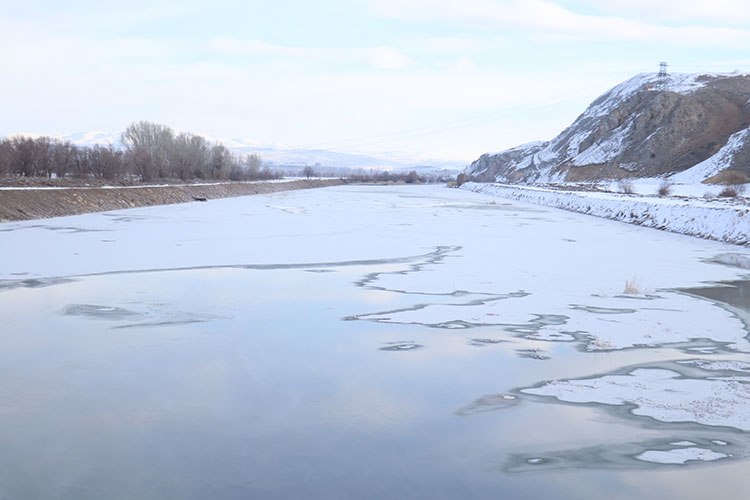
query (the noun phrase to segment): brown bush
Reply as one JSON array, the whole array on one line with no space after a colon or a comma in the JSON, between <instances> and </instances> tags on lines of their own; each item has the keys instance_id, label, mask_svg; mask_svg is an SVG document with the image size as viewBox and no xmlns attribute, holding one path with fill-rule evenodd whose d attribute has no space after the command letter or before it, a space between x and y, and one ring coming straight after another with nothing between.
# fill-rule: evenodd
<instances>
[{"instance_id":1,"label":"brown bush","mask_svg":"<svg viewBox=\"0 0 750 500\"><path fill-rule=\"evenodd\" d=\"M743 185L735 185L733 186L728 186L723 189L718 195L720 197L729 197L734 198L739 196L743 194L745 186Z\"/></svg>"},{"instance_id":2,"label":"brown bush","mask_svg":"<svg viewBox=\"0 0 750 500\"><path fill-rule=\"evenodd\" d=\"M660 185L656 193L660 196L667 196L671 193L672 189L672 185L671 182L665 179Z\"/></svg>"}]
</instances>

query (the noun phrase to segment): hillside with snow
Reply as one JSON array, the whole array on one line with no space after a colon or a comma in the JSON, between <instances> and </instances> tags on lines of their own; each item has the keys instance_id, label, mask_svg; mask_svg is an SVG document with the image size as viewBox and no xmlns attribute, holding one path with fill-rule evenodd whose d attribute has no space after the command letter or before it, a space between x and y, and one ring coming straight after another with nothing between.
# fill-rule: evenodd
<instances>
[{"instance_id":1,"label":"hillside with snow","mask_svg":"<svg viewBox=\"0 0 750 500\"><path fill-rule=\"evenodd\" d=\"M746 182L750 175L750 75L736 74L672 74L664 86L659 85L658 75L652 73L638 75L618 85L598 98L567 128L551 141L530 143L498 153L481 155L466 171L469 179L480 182L541 183L573 182L609 179L671 177L675 182L700 183L728 171Z\"/></svg>"}]
</instances>

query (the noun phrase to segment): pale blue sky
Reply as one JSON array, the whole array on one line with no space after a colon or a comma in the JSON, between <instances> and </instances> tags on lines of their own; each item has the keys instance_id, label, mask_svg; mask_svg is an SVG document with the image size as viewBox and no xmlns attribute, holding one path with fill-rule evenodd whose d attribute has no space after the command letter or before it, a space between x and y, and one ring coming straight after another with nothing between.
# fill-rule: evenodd
<instances>
[{"instance_id":1,"label":"pale blue sky","mask_svg":"<svg viewBox=\"0 0 750 500\"><path fill-rule=\"evenodd\" d=\"M673 72L750 70L750 8L744 0L607 2L599 1L389 0L240 2L225 0L161 3L136 0L129 2L9 2L0 9L0 42L4 48L0 74L0 136L21 131L48 134L99 130L121 132L130 122L144 119L216 137L240 137L268 144L367 152L400 151L470 161L482 153L554 136L580 114L589 102L615 84L640 72L656 71L660 60L668 61Z\"/></svg>"}]
</instances>

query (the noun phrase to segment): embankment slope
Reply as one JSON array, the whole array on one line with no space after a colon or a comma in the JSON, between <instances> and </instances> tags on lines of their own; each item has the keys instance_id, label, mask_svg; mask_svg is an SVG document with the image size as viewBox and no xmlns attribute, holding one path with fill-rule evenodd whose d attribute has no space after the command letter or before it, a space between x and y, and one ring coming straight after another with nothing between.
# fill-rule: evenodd
<instances>
[{"instance_id":1,"label":"embankment slope","mask_svg":"<svg viewBox=\"0 0 750 500\"><path fill-rule=\"evenodd\" d=\"M271 193L282 191L332 186L344 183L341 179L302 179L282 182L233 182L209 184L150 186L112 187L33 188L0 188L0 222L36 219L148 206L191 202L197 199L212 199Z\"/></svg>"}]
</instances>

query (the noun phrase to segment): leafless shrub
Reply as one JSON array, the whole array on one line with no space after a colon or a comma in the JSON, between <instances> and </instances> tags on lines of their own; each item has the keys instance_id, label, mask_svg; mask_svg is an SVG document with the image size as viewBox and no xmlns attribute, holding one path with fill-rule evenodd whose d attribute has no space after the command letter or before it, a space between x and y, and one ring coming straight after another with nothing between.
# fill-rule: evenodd
<instances>
[{"instance_id":1,"label":"leafless shrub","mask_svg":"<svg viewBox=\"0 0 750 500\"><path fill-rule=\"evenodd\" d=\"M627 179L622 179L618 181L618 188L621 193L628 194L634 194L634 189L632 181L631 181Z\"/></svg>"},{"instance_id":2,"label":"leafless shrub","mask_svg":"<svg viewBox=\"0 0 750 500\"><path fill-rule=\"evenodd\" d=\"M726 197L735 198L742 195L745 190L745 185L735 185L731 186L727 186L717 195L720 197Z\"/></svg>"},{"instance_id":3,"label":"leafless shrub","mask_svg":"<svg viewBox=\"0 0 750 500\"><path fill-rule=\"evenodd\" d=\"M664 179L659 186L657 193L660 196L668 196L672 191L672 184L669 180L665 179Z\"/></svg>"}]
</instances>

